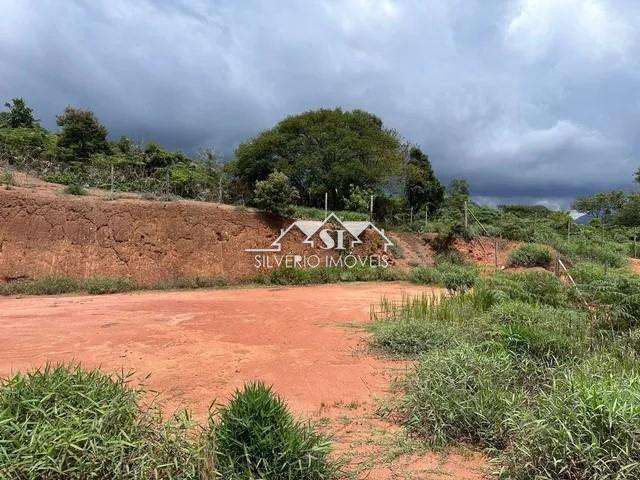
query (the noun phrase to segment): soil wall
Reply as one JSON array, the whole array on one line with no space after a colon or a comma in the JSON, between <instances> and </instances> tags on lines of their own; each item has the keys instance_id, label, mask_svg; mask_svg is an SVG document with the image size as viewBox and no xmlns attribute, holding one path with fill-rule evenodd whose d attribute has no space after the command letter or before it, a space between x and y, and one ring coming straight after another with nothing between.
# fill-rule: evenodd
<instances>
[{"instance_id":1,"label":"soil wall","mask_svg":"<svg viewBox=\"0 0 640 480\"><path fill-rule=\"evenodd\" d=\"M109 200L105 195L75 196L63 194L57 190L16 187L9 190L0 189L0 281L13 281L55 275L83 278L99 276L108 277L131 277L141 284L148 285L176 278L221 277L231 281L254 277L257 272L255 254L243 251L248 248L266 248L290 222L232 206L190 201L162 202L132 198ZM283 243L282 253L327 255L327 251L303 244L303 233L292 230ZM371 252L380 250L381 244L366 242L361 248Z\"/></svg>"}]
</instances>

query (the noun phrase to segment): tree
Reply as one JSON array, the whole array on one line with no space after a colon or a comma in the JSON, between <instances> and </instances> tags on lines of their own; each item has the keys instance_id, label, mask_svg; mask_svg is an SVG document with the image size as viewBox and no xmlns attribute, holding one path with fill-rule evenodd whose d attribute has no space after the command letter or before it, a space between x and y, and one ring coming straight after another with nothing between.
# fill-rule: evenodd
<instances>
[{"instance_id":1,"label":"tree","mask_svg":"<svg viewBox=\"0 0 640 480\"><path fill-rule=\"evenodd\" d=\"M450 209L460 211L463 209L464 203L468 201L470 196L470 191L468 182L464 179L452 179L446 193L446 204Z\"/></svg>"},{"instance_id":2,"label":"tree","mask_svg":"<svg viewBox=\"0 0 640 480\"><path fill-rule=\"evenodd\" d=\"M408 205L421 210L426 205L431 213L439 209L444 199L444 188L435 175L430 164L428 156L421 151L418 147L412 147L409 152L408 160L405 169L405 193Z\"/></svg>"},{"instance_id":3,"label":"tree","mask_svg":"<svg viewBox=\"0 0 640 480\"><path fill-rule=\"evenodd\" d=\"M22 98L15 98L10 102L5 103L5 107L10 110L7 112L2 112L2 116L0 118L0 127L17 128L33 128L38 126L38 120L35 119L33 115L33 110L27 106L25 100Z\"/></svg>"},{"instance_id":4,"label":"tree","mask_svg":"<svg viewBox=\"0 0 640 480\"><path fill-rule=\"evenodd\" d=\"M594 217L600 217L603 224L614 214L618 212L624 205L627 201L627 197L625 193L621 191L611 191L609 192L602 192L591 196L581 197L575 200L572 205L572 208L580 212L587 213Z\"/></svg>"},{"instance_id":5,"label":"tree","mask_svg":"<svg viewBox=\"0 0 640 480\"><path fill-rule=\"evenodd\" d=\"M256 182L253 202L255 206L265 211L282 216L286 216L292 214L292 209L291 205L297 201L299 197L297 189L291 185L287 176L281 172L275 171L270 174L267 179Z\"/></svg>"},{"instance_id":6,"label":"tree","mask_svg":"<svg viewBox=\"0 0 640 480\"><path fill-rule=\"evenodd\" d=\"M384 128L381 120L374 115L360 110L349 111L322 109L288 117L271 129L240 145L236 151L236 173L251 188L259 181L266 179L271 173L277 170L288 176L292 185L300 191L305 205L323 205L325 192L329 195L330 204L336 208L343 208L344 200L349 198L351 186L357 186L367 190L380 190L383 184L393 175L400 173L402 162L401 144L398 136L394 131Z\"/></svg>"},{"instance_id":7,"label":"tree","mask_svg":"<svg viewBox=\"0 0 640 480\"><path fill-rule=\"evenodd\" d=\"M109 146L107 139L108 132L105 126L100 123L91 111L67 107L62 115L57 117L57 125L62 128L61 132L59 136L58 145L61 150L61 155L64 160L72 160L87 161L91 155L99 153L109 153Z\"/></svg>"}]
</instances>

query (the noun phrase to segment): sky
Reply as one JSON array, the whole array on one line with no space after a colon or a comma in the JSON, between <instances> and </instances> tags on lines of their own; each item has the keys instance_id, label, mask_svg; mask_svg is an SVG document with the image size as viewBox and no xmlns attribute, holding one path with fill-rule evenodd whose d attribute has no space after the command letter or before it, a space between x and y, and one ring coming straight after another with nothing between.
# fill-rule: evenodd
<instances>
[{"instance_id":1,"label":"sky","mask_svg":"<svg viewBox=\"0 0 640 480\"><path fill-rule=\"evenodd\" d=\"M379 116L385 124L428 153L437 174L444 182L460 177L468 179L475 199L484 203L535 203L566 209L574 197L612 189L633 189L633 173L640 165L640 3L636 0L405 0L254 1L250 0L0 0L0 100L24 96L47 128L55 129L55 117L68 105L91 109L108 128L113 139L125 134L139 141L155 140L168 147L191 153L211 147L230 158L236 146L291 114L319 108L365 109Z\"/></svg>"}]
</instances>

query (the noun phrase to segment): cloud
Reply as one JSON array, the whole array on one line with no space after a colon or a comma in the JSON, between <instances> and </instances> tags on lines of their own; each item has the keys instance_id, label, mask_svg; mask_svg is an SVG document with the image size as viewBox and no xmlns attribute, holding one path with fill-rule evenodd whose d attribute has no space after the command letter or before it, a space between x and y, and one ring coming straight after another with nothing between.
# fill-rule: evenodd
<instances>
[{"instance_id":1,"label":"cloud","mask_svg":"<svg viewBox=\"0 0 640 480\"><path fill-rule=\"evenodd\" d=\"M640 5L630 0L526 0L513 2L480 0L379 0L255 1L95 0L55 1L15 0L4 5L0 23L0 91L3 97L24 96L35 108L46 127L55 128L55 116L68 104L90 108L106 123L114 137L127 133L140 140L153 140L190 152L211 145L230 156L239 142L273 125L286 115L320 107L364 108L379 115L386 123L429 153L437 173L445 180L467 176L476 195L486 198L553 202L566 206L574 195L630 185L640 143L638 131L640 106L638 32L640 28Z\"/></svg>"}]
</instances>

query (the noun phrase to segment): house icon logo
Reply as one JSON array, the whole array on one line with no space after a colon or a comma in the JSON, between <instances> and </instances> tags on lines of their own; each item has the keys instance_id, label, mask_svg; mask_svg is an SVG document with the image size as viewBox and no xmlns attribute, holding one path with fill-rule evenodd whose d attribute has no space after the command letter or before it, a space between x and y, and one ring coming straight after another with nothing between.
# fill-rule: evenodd
<instances>
[{"instance_id":1,"label":"house icon logo","mask_svg":"<svg viewBox=\"0 0 640 480\"><path fill-rule=\"evenodd\" d=\"M307 244L312 247L318 247L324 250L344 250L363 243L360 237L368 230L372 231L382 239L384 252L387 252L388 247L393 246L393 242L387 237L383 229L379 229L371 221L343 221L332 212L322 221L300 220L294 222L287 228L281 231L280 235L266 248L245 249L246 252L280 252L282 247L282 241L292 230L297 229L305 236L303 243ZM335 233L334 237L330 233Z\"/></svg>"}]
</instances>

